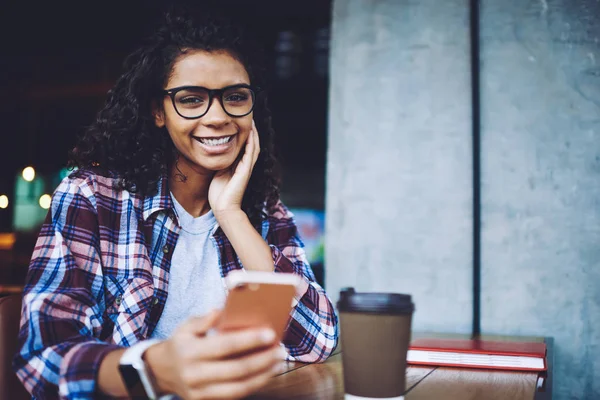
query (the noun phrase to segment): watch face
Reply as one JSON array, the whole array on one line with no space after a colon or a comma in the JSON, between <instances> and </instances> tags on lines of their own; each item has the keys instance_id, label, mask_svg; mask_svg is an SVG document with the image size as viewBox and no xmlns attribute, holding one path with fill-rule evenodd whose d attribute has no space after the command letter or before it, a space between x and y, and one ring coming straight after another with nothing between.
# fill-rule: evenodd
<instances>
[{"instance_id":1,"label":"watch face","mask_svg":"<svg viewBox=\"0 0 600 400\"><path fill-rule=\"evenodd\" d=\"M124 365L120 364L119 368L121 375L126 386L131 399L147 399L148 397L141 380L138 371L131 365Z\"/></svg>"}]
</instances>

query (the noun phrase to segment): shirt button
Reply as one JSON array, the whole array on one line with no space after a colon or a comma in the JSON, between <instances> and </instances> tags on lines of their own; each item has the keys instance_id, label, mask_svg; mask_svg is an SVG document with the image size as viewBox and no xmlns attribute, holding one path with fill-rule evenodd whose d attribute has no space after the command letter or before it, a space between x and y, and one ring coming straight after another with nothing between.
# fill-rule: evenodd
<instances>
[{"instance_id":1,"label":"shirt button","mask_svg":"<svg viewBox=\"0 0 600 400\"><path fill-rule=\"evenodd\" d=\"M115 303L117 306L121 304L122 298L121 296L117 296L115 300Z\"/></svg>"},{"instance_id":2,"label":"shirt button","mask_svg":"<svg viewBox=\"0 0 600 400\"><path fill-rule=\"evenodd\" d=\"M153 305L156 305L158 302L158 298L154 298L152 302Z\"/></svg>"},{"instance_id":3,"label":"shirt button","mask_svg":"<svg viewBox=\"0 0 600 400\"><path fill-rule=\"evenodd\" d=\"M162 249L163 253L165 253L165 254L169 253L169 249L168 245L165 245Z\"/></svg>"}]
</instances>

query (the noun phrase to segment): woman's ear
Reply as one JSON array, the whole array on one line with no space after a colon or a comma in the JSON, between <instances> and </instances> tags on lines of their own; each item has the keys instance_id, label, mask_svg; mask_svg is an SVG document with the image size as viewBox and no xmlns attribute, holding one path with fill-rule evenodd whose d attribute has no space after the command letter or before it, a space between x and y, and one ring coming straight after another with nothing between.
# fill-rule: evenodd
<instances>
[{"instance_id":1,"label":"woman's ear","mask_svg":"<svg viewBox=\"0 0 600 400\"><path fill-rule=\"evenodd\" d=\"M151 107L152 109L152 114L154 118L155 125L159 128L161 128L165 126L165 119L164 112L163 108L158 105L156 101L152 101Z\"/></svg>"}]
</instances>

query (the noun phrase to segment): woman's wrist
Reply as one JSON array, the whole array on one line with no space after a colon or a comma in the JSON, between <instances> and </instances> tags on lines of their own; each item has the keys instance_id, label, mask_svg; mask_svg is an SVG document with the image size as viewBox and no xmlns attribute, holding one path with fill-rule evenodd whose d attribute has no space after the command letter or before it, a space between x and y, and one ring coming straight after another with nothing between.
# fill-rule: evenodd
<instances>
[{"instance_id":1,"label":"woman's wrist","mask_svg":"<svg viewBox=\"0 0 600 400\"><path fill-rule=\"evenodd\" d=\"M213 213L220 226L226 225L231 222L235 221L239 221L240 219L247 218L246 213L240 208L232 208L234 209L217 210L213 209Z\"/></svg>"},{"instance_id":2,"label":"woman's wrist","mask_svg":"<svg viewBox=\"0 0 600 400\"><path fill-rule=\"evenodd\" d=\"M172 366L167 365L169 358L166 349L166 342L163 341L148 348L144 354L143 358L150 373L153 376L157 391L160 395L174 392L174 385L171 379L169 379L169 372L172 371Z\"/></svg>"},{"instance_id":3,"label":"woman's wrist","mask_svg":"<svg viewBox=\"0 0 600 400\"><path fill-rule=\"evenodd\" d=\"M220 219L215 215L220 226L232 245L238 256L242 264L246 270L253 270L271 272L275 270L272 254L270 247L250 221L247 215L243 210L239 209L220 214Z\"/></svg>"}]
</instances>

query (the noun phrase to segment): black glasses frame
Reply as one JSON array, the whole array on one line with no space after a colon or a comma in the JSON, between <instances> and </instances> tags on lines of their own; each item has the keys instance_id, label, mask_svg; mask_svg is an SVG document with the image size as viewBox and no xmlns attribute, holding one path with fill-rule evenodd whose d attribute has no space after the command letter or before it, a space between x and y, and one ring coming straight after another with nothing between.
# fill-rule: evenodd
<instances>
[{"instance_id":1,"label":"black glasses frame","mask_svg":"<svg viewBox=\"0 0 600 400\"><path fill-rule=\"evenodd\" d=\"M182 86L163 90L161 93L170 97L174 108L178 115L185 119L191 120L203 117L209 110L213 103L213 99L215 96L219 99L222 108L226 114L234 118L246 116L252 112L255 106L256 92L260 90L259 88L255 88L246 84L235 84L237 85L232 85L219 89L210 89L199 86ZM178 109L175 102L175 97L177 93L183 90L187 90L188 89L201 89L207 91L209 98L209 104L205 111L201 115L194 117L183 116ZM252 106L248 112L242 115L235 115L228 112L223 102L223 95L226 90L241 88L249 89L252 97Z\"/></svg>"}]
</instances>

